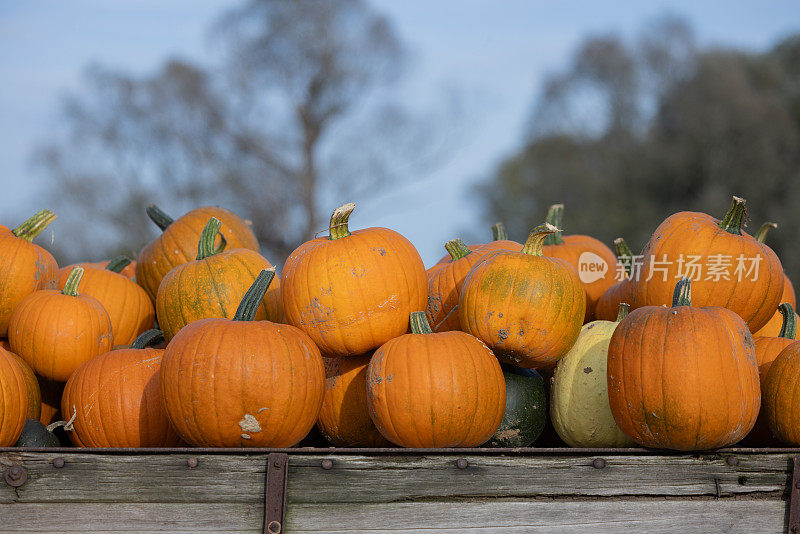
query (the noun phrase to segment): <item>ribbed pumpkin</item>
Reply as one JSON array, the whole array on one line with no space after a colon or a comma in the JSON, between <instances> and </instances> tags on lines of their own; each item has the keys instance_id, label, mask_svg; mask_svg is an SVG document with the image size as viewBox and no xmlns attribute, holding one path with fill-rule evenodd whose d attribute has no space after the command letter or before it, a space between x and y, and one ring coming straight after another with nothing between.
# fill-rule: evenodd
<instances>
[{"instance_id":1,"label":"ribbed pumpkin","mask_svg":"<svg viewBox=\"0 0 800 534\"><path fill-rule=\"evenodd\" d=\"M760 329L754 333L754 337L760 336L769 337L777 337L781 331L784 320L784 318L780 311L776 311L767 323ZM783 290L780 302L790 304L793 308L796 307L796 297L793 285L788 277L784 272L784 279ZM764 243L766 236L770 229L777 228L777 224L769 222L765 222L756 234L755 237L758 242Z\"/></svg>"},{"instance_id":2,"label":"ribbed pumpkin","mask_svg":"<svg viewBox=\"0 0 800 534\"><path fill-rule=\"evenodd\" d=\"M509 250L517 252L522 250L523 245L515 241L509 239L504 225L501 221L491 226L493 240L484 244L469 245L468 249L475 252L487 253L497 250ZM452 256L449 252L439 259L435 265L452 262Z\"/></svg>"},{"instance_id":3,"label":"ribbed pumpkin","mask_svg":"<svg viewBox=\"0 0 800 534\"><path fill-rule=\"evenodd\" d=\"M26 385L28 402L26 414L26 418L39 420L42 410L42 398L39 383L32 369L21 357L0 347L0 352L4 352L16 360L21 366Z\"/></svg>"},{"instance_id":4,"label":"ribbed pumpkin","mask_svg":"<svg viewBox=\"0 0 800 534\"><path fill-rule=\"evenodd\" d=\"M615 420L622 431L642 446L680 450L702 450L722 447L736 443L750 431L756 420L760 403L759 379L753 339L745 323L737 314L720 307L697 308L692 306L691 292L692 282L687 278L682 278L675 287L672 307L652 306L636 309L620 322L612 336L608 351L608 388L610 407Z\"/></svg>"},{"instance_id":5,"label":"ribbed pumpkin","mask_svg":"<svg viewBox=\"0 0 800 534\"><path fill-rule=\"evenodd\" d=\"M426 312L430 324L434 332L441 332L461 329L457 309L460 291L467 275L472 267L484 258L485 254L480 251L471 251L459 238L446 243L445 248L449 251L451 262L439 264L427 270L428 282L428 298Z\"/></svg>"},{"instance_id":6,"label":"ribbed pumpkin","mask_svg":"<svg viewBox=\"0 0 800 534\"><path fill-rule=\"evenodd\" d=\"M49 425L60 419L61 415L61 401L65 384L64 382L59 382L37 377L41 393L41 414L39 420L45 425Z\"/></svg>"},{"instance_id":7,"label":"ribbed pumpkin","mask_svg":"<svg viewBox=\"0 0 800 534\"><path fill-rule=\"evenodd\" d=\"M150 330L140 335L128 349L117 349L98 356L81 365L72 375L66 384L62 400L62 413L76 415L72 425L73 431L67 433L76 445L88 447L177 447L181 442L168 420L161 397L159 373L164 350L147 347L164 336L159 330Z\"/></svg>"},{"instance_id":8,"label":"ribbed pumpkin","mask_svg":"<svg viewBox=\"0 0 800 534\"><path fill-rule=\"evenodd\" d=\"M602 242L592 237L585 235L573 235L563 236L560 230L546 237L542 251L544 256L562 259L574 267L578 273L586 294L586 305L584 323L593 320L595 316L595 309L598 301L605 292L616 283L617 259L613 252ZM563 212L564 208L563 204L551 205L545 221L557 228L562 229Z\"/></svg>"},{"instance_id":9,"label":"ribbed pumpkin","mask_svg":"<svg viewBox=\"0 0 800 534\"><path fill-rule=\"evenodd\" d=\"M201 207L192 210L176 220L172 219L152 203L147 209L147 214L163 232L160 236L141 250L136 267L136 280L147 292L154 302L158 288L164 276L173 268L193 260L196 256L198 239L209 219L214 217L221 221L220 237L215 244L220 245L224 236L228 249L243 248L259 251L259 244L249 225L235 213L221 207Z\"/></svg>"},{"instance_id":10,"label":"ribbed pumpkin","mask_svg":"<svg viewBox=\"0 0 800 534\"><path fill-rule=\"evenodd\" d=\"M635 257L626 243L623 238L616 238L614 242L618 265L622 267L624 271L624 277L609 288L600 298L597 303L595 310L595 318L598 320L611 321L615 321L617 317L620 304L625 303L634 306L636 276L634 270Z\"/></svg>"},{"instance_id":11,"label":"ribbed pumpkin","mask_svg":"<svg viewBox=\"0 0 800 534\"><path fill-rule=\"evenodd\" d=\"M256 252L242 248L223 251L215 250L214 241L221 224L217 218L211 218L204 229L199 241L196 260L175 267L164 277L157 293L156 306L159 326L168 342L181 328L194 321L206 318L232 318L242 298L261 271L273 267L266 259ZM280 323L282 317L282 308L280 300L280 279L274 279L256 312L255 320L267 320Z\"/></svg>"},{"instance_id":12,"label":"ribbed pumpkin","mask_svg":"<svg viewBox=\"0 0 800 534\"><path fill-rule=\"evenodd\" d=\"M56 261L48 251L32 242L57 216L48 210L42 210L22 224L10 231L6 229L0 232L0 337L6 337L12 313L18 304L28 295L38 290L55 288L58 275L58 267Z\"/></svg>"},{"instance_id":13,"label":"ribbed pumpkin","mask_svg":"<svg viewBox=\"0 0 800 534\"><path fill-rule=\"evenodd\" d=\"M28 409L28 391L22 366L11 354L4 350L0 349L0 447L8 447L14 445L20 436L24 426Z\"/></svg>"},{"instance_id":14,"label":"ribbed pumpkin","mask_svg":"<svg viewBox=\"0 0 800 534\"><path fill-rule=\"evenodd\" d=\"M165 350L161 370L161 389L167 413L175 429L184 440L193 445L211 447L289 447L299 442L315 424L319 415L324 392L325 370L319 350L307 335L293 326L252 320L275 271L264 270L258 277L246 294L233 320L220 318L202 319L189 324L174 337Z\"/></svg>"},{"instance_id":15,"label":"ribbed pumpkin","mask_svg":"<svg viewBox=\"0 0 800 534\"><path fill-rule=\"evenodd\" d=\"M546 236L558 230L548 223L534 228L521 252L496 251L475 266L468 275L461 290L459 302L459 315L462 329L480 339L490 347L502 361L525 368L544 367L560 359L574 344L585 316L586 294L574 268L562 259L542 256L542 245Z\"/></svg>"},{"instance_id":16,"label":"ribbed pumpkin","mask_svg":"<svg viewBox=\"0 0 800 534\"><path fill-rule=\"evenodd\" d=\"M391 445L379 432L370 418L367 405L366 376L371 354L345 358L324 358L326 376L324 397L317 425L321 433L330 444L339 447L385 447Z\"/></svg>"},{"instance_id":17,"label":"ribbed pumpkin","mask_svg":"<svg viewBox=\"0 0 800 534\"><path fill-rule=\"evenodd\" d=\"M732 206L721 222L706 214L695 212L680 212L669 217L657 228L643 251L642 280L637 285L635 307L669 305L674 281L682 275L690 274L693 279L693 300L698 307L723 306L735 312L746 321L751 332L756 332L766 324L780 303L784 277L780 261L772 250L741 230L745 217L745 200L734 196ZM702 267L699 276L688 272L687 259ZM758 273L747 271L754 264L748 260L758 261ZM717 276L719 271L728 273L728 280ZM741 282L735 270L741 265Z\"/></svg>"},{"instance_id":18,"label":"ribbed pumpkin","mask_svg":"<svg viewBox=\"0 0 800 534\"><path fill-rule=\"evenodd\" d=\"M573 447L604 448L632 446L635 442L618 428L611 411L608 398L607 364L609 343L618 323L628 314L628 304L620 304L616 322L600 320L585 324L572 348L557 364L550 390L550 411L553 427L564 442Z\"/></svg>"},{"instance_id":19,"label":"ribbed pumpkin","mask_svg":"<svg viewBox=\"0 0 800 534\"><path fill-rule=\"evenodd\" d=\"M78 288L80 294L92 297L101 303L107 312L112 324L114 345L127 345L132 343L138 335L153 327L155 319L155 310L149 296L140 286L119 272L131 262L128 258L121 256L111 261L105 268L94 266L86 266ZM59 277L58 288L62 290L72 269L61 268Z\"/></svg>"},{"instance_id":20,"label":"ribbed pumpkin","mask_svg":"<svg viewBox=\"0 0 800 534\"><path fill-rule=\"evenodd\" d=\"M506 392L506 404L503 418L498 428L484 446L490 447L529 447L539 438L545 426L547 410L547 401L543 378L537 371L504 364L501 366L505 382Z\"/></svg>"},{"instance_id":21,"label":"ribbed pumpkin","mask_svg":"<svg viewBox=\"0 0 800 534\"><path fill-rule=\"evenodd\" d=\"M329 236L314 239L301 245L286 260L282 275L281 295L286 321L306 333L326 356L350 356L363 354L406 332L408 317L412 311L424 309L427 303L427 280L424 266L418 252L406 238L393 230L377 227L349 232L348 221L355 204L345 204L334 211L330 221Z\"/></svg>"},{"instance_id":22,"label":"ribbed pumpkin","mask_svg":"<svg viewBox=\"0 0 800 534\"><path fill-rule=\"evenodd\" d=\"M800 396L800 342L795 341L784 348L773 361L764 379L764 393L763 404L769 428L772 434L780 441L794 447L800 446L800 408L797 401Z\"/></svg>"},{"instance_id":23,"label":"ribbed pumpkin","mask_svg":"<svg viewBox=\"0 0 800 534\"><path fill-rule=\"evenodd\" d=\"M367 398L371 417L381 434L391 442L404 447L430 448L441 447L473 447L484 443L492 436L502 421L505 408L505 383L500 366L490 350L476 338L460 331L432 333L424 312L410 313L411 333L390 340L377 350L370 361L367 372Z\"/></svg>"},{"instance_id":24,"label":"ribbed pumpkin","mask_svg":"<svg viewBox=\"0 0 800 534\"><path fill-rule=\"evenodd\" d=\"M25 297L14 310L9 327L9 340L12 350L29 364L37 374L49 380L65 382L76 368L93 357L109 351L113 344L112 325L108 314L100 302L90 296L79 294L77 289L84 273L84 268L76 267L69 276L63 290L39 290Z\"/></svg>"}]
</instances>

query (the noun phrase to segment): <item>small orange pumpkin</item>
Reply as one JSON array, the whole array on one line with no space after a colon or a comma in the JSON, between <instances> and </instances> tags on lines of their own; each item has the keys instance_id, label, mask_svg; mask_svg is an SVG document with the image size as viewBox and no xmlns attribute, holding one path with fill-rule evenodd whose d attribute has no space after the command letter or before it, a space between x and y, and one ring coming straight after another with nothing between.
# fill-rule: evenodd
<instances>
[{"instance_id":1,"label":"small orange pumpkin","mask_svg":"<svg viewBox=\"0 0 800 534\"><path fill-rule=\"evenodd\" d=\"M471 268L485 257L485 253L481 251L471 251L460 238L445 243L445 247L451 258L451 262L438 264L427 271L428 281L428 298L426 312L430 324L435 332L441 332L461 329L457 308L459 299L459 295L465 279Z\"/></svg>"},{"instance_id":2,"label":"small orange pumpkin","mask_svg":"<svg viewBox=\"0 0 800 534\"><path fill-rule=\"evenodd\" d=\"M22 369L27 391L27 397L28 401L26 415L27 419L39 420L42 412L42 398L39 383L32 369L21 357L10 351L4 351L19 363ZM6 349L0 348L0 353Z\"/></svg>"},{"instance_id":3,"label":"small orange pumpkin","mask_svg":"<svg viewBox=\"0 0 800 534\"><path fill-rule=\"evenodd\" d=\"M14 310L9 327L9 340L12 350L29 364L39 376L64 383L79 365L97 355L109 351L113 344L112 326L108 314L100 302L89 296L79 294L77 289L84 273L84 268L76 267L70 274L62 291L52 290L39 290L25 297Z\"/></svg>"},{"instance_id":4,"label":"small orange pumpkin","mask_svg":"<svg viewBox=\"0 0 800 534\"><path fill-rule=\"evenodd\" d=\"M754 336L773 337L779 336L784 320L783 316L778 309L772 316L766 325L753 334ZM792 282L784 272L784 279L783 290L780 302L790 304L793 308L796 307L796 297ZM777 224L770 222L764 222L755 236L756 240L760 243L764 243L766 236L770 229L777 228Z\"/></svg>"},{"instance_id":5,"label":"small orange pumpkin","mask_svg":"<svg viewBox=\"0 0 800 534\"><path fill-rule=\"evenodd\" d=\"M7 336L8 328L12 313L18 304L28 295L38 290L55 288L58 274L58 267L56 261L48 251L31 241L56 219L56 215L48 210L41 210L25 222L12 230L0 231L0 337Z\"/></svg>"},{"instance_id":6,"label":"small orange pumpkin","mask_svg":"<svg viewBox=\"0 0 800 534\"><path fill-rule=\"evenodd\" d=\"M506 398L505 381L500 365L490 350L475 337L460 331L432 333L424 312L410 313L411 333L392 339L380 347L372 357L367 370L367 398L371 418L382 435L399 446L423 448L444 447L473 447L485 443L495 432L503 419Z\"/></svg>"},{"instance_id":7,"label":"small orange pumpkin","mask_svg":"<svg viewBox=\"0 0 800 534\"><path fill-rule=\"evenodd\" d=\"M773 361L765 377L763 402L769 428L773 436L782 442L794 447L800 446L800 408L797 401L800 396L800 342L796 341L786 346Z\"/></svg>"},{"instance_id":8,"label":"small orange pumpkin","mask_svg":"<svg viewBox=\"0 0 800 534\"><path fill-rule=\"evenodd\" d=\"M28 389L22 366L8 351L0 348L0 447L9 447L15 444L22 432L29 406Z\"/></svg>"},{"instance_id":9,"label":"small orange pumpkin","mask_svg":"<svg viewBox=\"0 0 800 534\"><path fill-rule=\"evenodd\" d=\"M159 373L164 350L148 347L164 337L160 330L149 330L138 337L128 349L117 349L98 356L82 364L72 375L65 386L61 407L64 414L74 414L73 431L68 433L76 445L88 447L176 447L182 442L171 426L166 414L161 397Z\"/></svg>"},{"instance_id":10,"label":"small orange pumpkin","mask_svg":"<svg viewBox=\"0 0 800 534\"><path fill-rule=\"evenodd\" d=\"M635 294L634 265L635 257L622 237L614 240L616 258L618 263L624 269L625 277L610 287L600 298L597 303L595 310L595 316L597 320L616 321L617 316L620 304L625 303L632 306L634 302Z\"/></svg>"}]
</instances>

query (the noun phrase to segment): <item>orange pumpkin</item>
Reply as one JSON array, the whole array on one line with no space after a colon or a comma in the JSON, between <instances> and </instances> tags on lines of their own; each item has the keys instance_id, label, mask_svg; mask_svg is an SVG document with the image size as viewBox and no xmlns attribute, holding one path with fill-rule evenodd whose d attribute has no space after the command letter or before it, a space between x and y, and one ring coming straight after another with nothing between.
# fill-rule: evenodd
<instances>
[{"instance_id":1,"label":"orange pumpkin","mask_svg":"<svg viewBox=\"0 0 800 534\"><path fill-rule=\"evenodd\" d=\"M370 418L367 405L366 376L371 354L346 358L324 358L326 378L323 401L317 425L320 431L330 444L339 447L385 447L391 444L379 432Z\"/></svg>"},{"instance_id":2,"label":"orange pumpkin","mask_svg":"<svg viewBox=\"0 0 800 534\"><path fill-rule=\"evenodd\" d=\"M562 259L542 256L544 238L558 230L548 223L534 228L521 252L496 251L474 266L466 278L462 287L458 304L460 321L463 330L479 338L490 347L501 360L525 368L544 367L557 361L572 347L580 331L585 314L586 294L574 268Z\"/></svg>"},{"instance_id":3,"label":"orange pumpkin","mask_svg":"<svg viewBox=\"0 0 800 534\"><path fill-rule=\"evenodd\" d=\"M42 210L13 230L0 231L0 336L7 336L12 312L25 297L38 290L55 288L58 274L58 267L56 261L48 251L32 242L57 216L48 210Z\"/></svg>"},{"instance_id":4,"label":"orange pumpkin","mask_svg":"<svg viewBox=\"0 0 800 534\"><path fill-rule=\"evenodd\" d=\"M41 414L39 420L43 425L49 425L61 418L61 402L65 383L48 380L37 376L41 394L42 403L41 406Z\"/></svg>"},{"instance_id":5,"label":"orange pumpkin","mask_svg":"<svg viewBox=\"0 0 800 534\"><path fill-rule=\"evenodd\" d=\"M196 260L177 266L164 276L157 293L156 306L159 325L167 342L182 328L193 321L205 318L232 318L243 296L261 271L273 266L258 253L244 248L234 249L223 252L214 249L214 242L221 225L219 220L212 217L204 229L199 241ZM274 280L256 312L255 320L282 321L279 280Z\"/></svg>"},{"instance_id":6,"label":"orange pumpkin","mask_svg":"<svg viewBox=\"0 0 800 534\"><path fill-rule=\"evenodd\" d=\"M144 247L140 253L136 267L136 280L147 292L152 300L155 301L158 288L164 276L173 268L188 262L196 257L198 240L204 227L210 218L214 217L221 221L220 237L216 242L217 246L221 245L223 236L229 249L238 248L246 248L259 252L258 241L247 222L231 211L218 207L203 207L192 210L176 220L172 219L152 203L147 209L147 214L163 232L158 238Z\"/></svg>"},{"instance_id":7,"label":"orange pumpkin","mask_svg":"<svg viewBox=\"0 0 800 534\"><path fill-rule=\"evenodd\" d=\"M633 304L635 295L635 271L634 267L635 257L628 246L622 238L617 238L614 242L618 265L622 266L624 270L624 277L609 288L600 298L597 303L595 310L595 316L597 320L616 321L620 304L625 303L631 305Z\"/></svg>"},{"instance_id":8,"label":"orange pumpkin","mask_svg":"<svg viewBox=\"0 0 800 534\"><path fill-rule=\"evenodd\" d=\"M671 307L650 306L637 309L622 320L613 333L609 347L607 372L610 407L615 420L621 430L642 446L680 450L703 450L727 446L736 443L750 431L756 420L760 403L760 387L753 339L743 320L728 309L717 307L696 308L692 306L690 278L682 278L676 286Z\"/></svg>"},{"instance_id":9,"label":"orange pumpkin","mask_svg":"<svg viewBox=\"0 0 800 534\"><path fill-rule=\"evenodd\" d=\"M104 268L86 265L78 289L80 293L94 298L101 303L107 312L111 321L113 333L113 341L115 345L127 345L133 342L137 336L153 326L155 318L155 310L147 294L140 286L119 272L131 262L121 255ZM57 288L63 289L71 270L67 268L61 268Z\"/></svg>"},{"instance_id":10,"label":"orange pumpkin","mask_svg":"<svg viewBox=\"0 0 800 534\"><path fill-rule=\"evenodd\" d=\"M40 387L37 379L32 369L24 360L14 353L0 348L0 352L4 352L17 361L21 367L26 386L28 403L27 405L26 418L29 419L39 420L42 412L42 401Z\"/></svg>"},{"instance_id":11,"label":"orange pumpkin","mask_svg":"<svg viewBox=\"0 0 800 534\"><path fill-rule=\"evenodd\" d=\"M754 334L754 336L773 337L779 336L784 320L781 311L777 310L766 324ZM783 290L780 302L785 303L789 303L793 308L796 307L796 297L792 282L784 272L784 279ZM777 224L769 222L764 222L755 236L756 240L760 243L764 243L767 234L770 229L777 228Z\"/></svg>"},{"instance_id":12,"label":"orange pumpkin","mask_svg":"<svg viewBox=\"0 0 800 534\"><path fill-rule=\"evenodd\" d=\"M784 348L774 360L767 373L765 378L763 402L769 428L772 433L778 440L794 447L800 446L800 408L797 401L800 396L800 342L795 341Z\"/></svg>"},{"instance_id":13,"label":"orange pumpkin","mask_svg":"<svg viewBox=\"0 0 800 534\"><path fill-rule=\"evenodd\" d=\"M169 423L161 397L159 374L164 350L147 347L152 343L164 338L159 330L149 330L138 337L128 349L113 350L85 362L72 375L65 386L62 402L62 414L76 414L72 426L74 431L68 432L75 445L89 447L176 447L182 442Z\"/></svg>"},{"instance_id":14,"label":"orange pumpkin","mask_svg":"<svg viewBox=\"0 0 800 534\"><path fill-rule=\"evenodd\" d=\"M574 235L562 236L560 230L546 237L543 250L543 256L562 259L576 269L586 294L586 305L584 322L589 322L595 319L595 309L598 301L609 288L614 285L617 271L617 259L613 252L602 242L592 237L585 235ZM564 205L560 203L549 207L546 222L557 228L563 228L562 224Z\"/></svg>"},{"instance_id":15,"label":"orange pumpkin","mask_svg":"<svg viewBox=\"0 0 800 534\"><path fill-rule=\"evenodd\" d=\"M393 443L406 447L471 447L483 444L493 435L502 421L505 409L505 381L499 363L490 350L476 338L460 331L432 333L424 312L415 312L410 315L411 333L390 340L374 353L367 370L367 399L371 417L381 434Z\"/></svg>"},{"instance_id":16,"label":"orange pumpkin","mask_svg":"<svg viewBox=\"0 0 800 534\"><path fill-rule=\"evenodd\" d=\"M427 297L427 281L424 266L418 252L410 242L397 232L384 228L370 228L349 232L348 221L355 204L347 204L335 210L331 218L328 237L317 238L303 244L290 254L286 261L282 275L281 294L286 322L299 328L309 336L326 356L343 356L363 354L406 332L408 316L412 311L425 308Z\"/></svg>"},{"instance_id":17,"label":"orange pumpkin","mask_svg":"<svg viewBox=\"0 0 800 534\"><path fill-rule=\"evenodd\" d=\"M444 244L451 257L451 262L436 265L427 271L428 281L428 296L426 312L430 324L435 332L441 332L461 329L457 308L459 299L459 294L465 279L471 268L485 257L485 253L478 251L472 251L459 239L455 239Z\"/></svg>"},{"instance_id":18,"label":"orange pumpkin","mask_svg":"<svg viewBox=\"0 0 800 534\"><path fill-rule=\"evenodd\" d=\"M210 447L289 447L299 442L313 427L319 415L324 391L325 371L320 351L302 331L292 326L253 319L275 271L264 270L246 293L233 319L215 318L197 320L182 328L168 345L163 356L160 379L165 408L174 428L183 439L192 445Z\"/></svg>"},{"instance_id":19,"label":"orange pumpkin","mask_svg":"<svg viewBox=\"0 0 800 534\"><path fill-rule=\"evenodd\" d=\"M15 309L9 325L9 340L12 350L29 364L38 375L50 380L65 382L76 368L93 357L108 351L113 345L112 326L108 314L100 302L89 296L79 294L77 290L84 272L84 268L76 267L69 276L63 290L39 290L25 297Z\"/></svg>"},{"instance_id":20,"label":"orange pumpkin","mask_svg":"<svg viewBox=\"0 0 800 534\"><path fill-rule=\"evenodd\" d=\"M29 403L27 386L23 368L17 360L7 351L0 349L0 447L9 447L15 444L22 432L25 422Z\"/></svg>"},{"instance_id":21,"label":"orange pumpkin","mask_svg":"<svg viewBox=\"0 0 800 534\"><path fill-rule=\"evenodd\" d=\"M771 249L743 231L745 201L735 196L731 208L721 222L706 214L694 212L680 212L669 217L657 228L644 249L640 281L636 285L635 307L669 305L673 281L685 274L693 279L693 297L697 307L723 306L735 312L746 321L751 332L756 332L768 322L780 303L784 277L780 261ZM689 269L689 260L697 267Z\"/></svg>"},{"instance_id":22,"label":"orange pumpkin","mask_svg":"<svg viewBox=\"0 0 800 534\"><path fill-rule=\"evenodd\" d=\"M509 240L504 224L501 222L497 222L491 228L493 237L493 241L483 244L469 245L468 249L475 252L487 253L496 250L509 250L517 252L522 250L523 245L515 241ZM434 266L437 265L451 262L452 258L449 252L440 258Z\"/></svg>"}]
</instances>

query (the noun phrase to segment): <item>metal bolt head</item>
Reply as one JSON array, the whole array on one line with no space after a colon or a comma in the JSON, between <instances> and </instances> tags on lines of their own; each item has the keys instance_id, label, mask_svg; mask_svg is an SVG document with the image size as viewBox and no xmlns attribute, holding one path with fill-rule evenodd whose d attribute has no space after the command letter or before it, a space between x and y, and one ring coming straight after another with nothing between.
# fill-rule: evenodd
<instances>
[{"instance_id":1,"label":"metal bolt head","mask_svg":"<svg viewBox=\"0 0 800 534\"><path fill-rule=\"evenodd\" d=\"M10 467L6 470L4 474L4 478L7 484L13 487L18 487L23 485L27 480L27 469L24 467L19 465L15 465Z\"/></svg>"},{"instance_id":2,"label":"metal bolt head","mask_svg":"<svg viewBox=\"0 0 800 534\"><path fill-rule=\"evenodd\" d=\"M187 466L190 468L194 468L198 466L198 459L194 457L191 457L187 459Z\"/></svg>"},{"instance_id":3,"label":"metal bolt head","mask_svg":"<svg viewBox=\"0 0 800 534\"><path fill-rule=\"evenodd\" d=\"M280 522L276 521L271 521L267 526L267 532L270 534L280 534L282 530L282 526Z\"/></svg>"},{"instance_id":4,"label":"metal bolt head","mask_svg":"<svg viewBox=\"0 0 800 534\"><path fill-rule=\"evenodd\" d=\"M728 457L726 461L729 466L737 466L739 462L738 457L731 455L733 456L728 456Z\"/></svg>"},{"instance_id":5,"label":"metal bolt head","mask_svg":"<svg viewBox=\"0 0 800 534\"><path fill-rule=\"evenodd\" d=\"M333 465L333 464L332 460L326 458L321 461L321 465L322 469L327 470L328 470L332 469Z\"/></svg>"},{"instance_id":6,"label":"metal bolt head","mask_svg":"<svg viewBox=\"0 0 800 534\"><path fill-rule=\"evenodd\" d=\"M596 469L603 469L606 465L606 461L602 458L595 458L592 463L593 467Z\"/></svg>"},{"instance_id":7,"label":"metal bolt head","mask_svg":"<svg viewBox=\"0 0 800 534\"><path fill-rule=\"evenodd\" d=\"M54 467L59 469L64 467L65 463L64 459L60 457L54 459L52 463Z\"/></svg>"},{"instance_id":8,"label":"metal bolt head","mask_svg":"<svg viewBox=\"0 0 800 534\"><path fill-rule=\"evenodd\" d=\"M468 461L464 458L459 458L457 461L457 467L460 469L466 469L468 466Z\"/></svg>"}]
</instances>

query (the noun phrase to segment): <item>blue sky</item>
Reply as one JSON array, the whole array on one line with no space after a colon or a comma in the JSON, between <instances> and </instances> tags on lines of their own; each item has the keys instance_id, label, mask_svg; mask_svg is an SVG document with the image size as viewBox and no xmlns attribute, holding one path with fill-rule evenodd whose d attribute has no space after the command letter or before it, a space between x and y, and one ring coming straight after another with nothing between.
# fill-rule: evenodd
<instances>
[{"instance_id":1,"label":"blue sky","mask_svg":"<svg viewBox=\"0 0 800 534\"><path fill-rule=\"evenodd\" d=\"M484 221L470 222L478 206L468 194L470 186L518 146L522 128L542 77L563 65L576 45L588 34L618 31L632 36L646 20L665 12L683 15L693 24L701 44L722 44L762 50L789 33L800 30L800 12L796 1L753 1L585 2L566 0L475 0L405 1L375 0L371 3L390 17L412 53L405 84L408 107L424 111L452 86L465 96L467 130L453 133L457 142L440 169L362 203L353 218L356 226L385 226L399 230L416 244L428 264L443 253L442 243L457 236L460 229L482 225ZM3 74L0 86L0 204L0 224L13 224L18 218L39 208L36 192L49 184L33 177L28 163L32 149L56 122L59 96L79 86L81 70L92 61L141 74L155 68L170 54L202 60L211 53L207 25L231 2L219 0L114 0L78 0L70 1L6 0L0 4L0 66Z\"/></svg>"}]
</instances>

